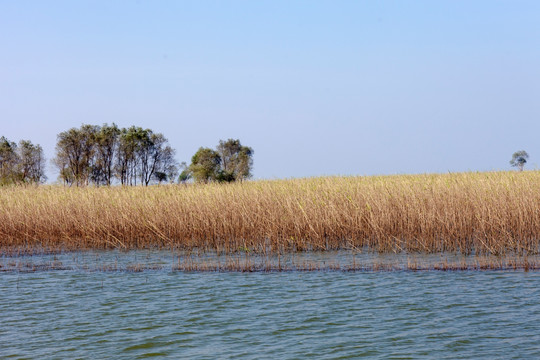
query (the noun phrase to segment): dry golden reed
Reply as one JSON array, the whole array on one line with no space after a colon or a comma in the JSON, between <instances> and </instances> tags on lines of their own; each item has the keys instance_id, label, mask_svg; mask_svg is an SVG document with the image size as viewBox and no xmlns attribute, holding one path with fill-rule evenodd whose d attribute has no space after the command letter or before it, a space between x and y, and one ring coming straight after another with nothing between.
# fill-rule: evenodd
<instances>
[{"instance_id":1,"label":"dry golden reed","mask_svg":"<svg viewBox=\"0 0 540 360\"><path fill-rule=\"evenodd\" d=\"M213 250L226 252L249 251L264 253L292 251L342 249L369 250L384 252L455 252L465 254L538 254L540 231L540 171L526 171L356 177L332 177L248 182L231 184L175 185L144 187L99 187L71 188L59 186L0 187L0 249L60 249L143 248L154 247Z\"/></svg>"}]
</instances>

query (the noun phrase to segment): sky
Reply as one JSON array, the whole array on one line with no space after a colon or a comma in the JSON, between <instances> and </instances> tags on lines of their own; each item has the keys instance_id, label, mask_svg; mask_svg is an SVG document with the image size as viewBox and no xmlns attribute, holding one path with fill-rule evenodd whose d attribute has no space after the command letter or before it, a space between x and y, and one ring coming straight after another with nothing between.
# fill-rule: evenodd
<instances>
[{"instance_id":1,"label":"sky","mask_svg":"<svg viewBox=\"0 0 540 360\"><path fill-rule=\"evenodd\" d=\"M177 160L188 162L199 147L215 147L220 139L237 138L254 149L254 179L266 179L337 175L368 175L472 171L507 170L513 152L524 149L531 155L526 168L535 169L540 163L540 2L515 0L361 1L208 1L204 0L188 1L36 1L0 0L0 134L15 142L25 138L42 145L48 160L55 156L56 134L82 124L116 123L120 126L136 125L163 133L177 152ZM55 180L55 172L49 164L48 177Z\"/></svg>"}]
</instances>

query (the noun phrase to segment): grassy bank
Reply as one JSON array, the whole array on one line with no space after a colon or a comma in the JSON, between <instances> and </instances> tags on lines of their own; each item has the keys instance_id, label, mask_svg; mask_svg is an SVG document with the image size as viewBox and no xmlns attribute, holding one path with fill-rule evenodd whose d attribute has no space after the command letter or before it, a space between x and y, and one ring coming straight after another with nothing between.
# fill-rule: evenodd
<instances>
[{"instance_id":1,"label":"grassy bank","mask_svg":"<svg viewBox=\"0 0 540 360\"><path fill-rule=\"evenodd\" d=\"M294 250L367 249L383 252L446 252L493 254L517 253L535 254L539 251L540 228L540 171L519 172L464 173L435 175L410 175L371 177L328 177L290 180L260 181L223 185L181 185L145 187L69 188L54 186L0 188L0 246L2 250L43 248L47 249L128 248L160 247L189 249L198 248L229 252L242 251L269 253Z\"/></svg>"}]
</instances>

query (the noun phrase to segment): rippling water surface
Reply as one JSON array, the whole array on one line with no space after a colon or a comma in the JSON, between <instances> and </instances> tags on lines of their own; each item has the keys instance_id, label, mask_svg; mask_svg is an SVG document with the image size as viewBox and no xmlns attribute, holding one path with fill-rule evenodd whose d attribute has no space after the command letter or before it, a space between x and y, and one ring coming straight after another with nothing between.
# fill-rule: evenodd
<instances>
[{"instance_id":1,"label":"rippling water surface","mask_svg":"<svg viewBox=\"0 0 540 360\"><path fill-rule=\"evenodd\" d=\"M437 272L433 271L353 272L328 271L269 273L191 273L166 270L137 272L109 271L56 270L24 273L13 271L0 273L0 358L70 359L75 358L102 358L131 359L148 357L202 359L228 358L241 359L312 359L364 358L397 359L417 358L450 359L462 358L479 359L540 359L540 272Z\"/></svg>"}]
</instances>

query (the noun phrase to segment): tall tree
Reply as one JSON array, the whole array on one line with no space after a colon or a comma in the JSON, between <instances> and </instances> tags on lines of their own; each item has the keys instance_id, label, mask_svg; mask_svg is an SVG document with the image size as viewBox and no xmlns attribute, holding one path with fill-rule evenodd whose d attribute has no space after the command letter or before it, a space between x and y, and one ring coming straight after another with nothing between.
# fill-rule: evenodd
<instances>
[{"instance_id":1,"label":"tall tree","mask_svg":"<svg viewBox=\"0 0 540 360\"><path fill-rule=\"evenodd\" d=\"M147 186L154 177L155 173L159 173L158 180L162 180L165 178L174 177L176 172L176 163L174 160L174 150L168 145L168 141L161 133L153 133L151 130L147 129L143 131L138 150L138 154L140 159L140 169L141 183Z\"/></svg>"},{"instance_id":2,"label":"tall tree","mask_svg":"<svg viewBox=\"0 0 540 360\"><path fill-rule=\"evenodd\" d=\"M242 146L235 159L234 168L235 180L241 180L241 181L246 179L251 178L252 174L253 164L253 156L254 152L252 148L246 146Z\"/></svg>"},{"instance_id":3,"label":"tall tree","mask_svg":"<svg viewBox=\"0 0 540 360\"><path fill-rule=\"evenodd\" d=\"M117 175L122 185L136 185L138 180L143 185L147 186L154 180L160 182L170 179L174 179L177 172L177 164L174 158L175 152L172 148L163 134L159 133L155 133L151 130L133 126L129 128L121 130L119 137L116 170L117 168Z\"/></svg>"},{"instance_id":4,"label":"tall tree","mask_svg":"<svg viewBox=\"0 0 540 360\"><path fill-rule=\"evenodd\" d=\"M86 185L89 183L95 160L94 156L96 140L96 135L99 130L99 126L91 125L82 125L80 129L74 128L59 134L56 149L56 156L54 162L60 171L60 177L69 184L75 183L77 186Z\"/></svg>"},{"instance_id":5,"label":"tall tree","mask_svg":"<svg viewBox=\"0 0 540 360\"><path fill-rule=\"evenodd\" d=\"M8 139L3 136L0 139L0 184L9 184L17 182L19 178L16 171L16 168L20 160L17 151L17 144L8 140Z\"/></svg>"},{"instance_id":6,"label":"tall tree","mask_svg":"<svg viewBox=\"0 0 540 360\"><path fill-rule=\"evenodd\" d=\"M166 180L170 182L170 183L174 183L179 171L179 165L175 158L176 151L170 146L166 146L163 151L163 154L159 171L166 175Z\"/></svg>"},{"instance_id":7,"label":"tall tree","mask_svg":"<svg viewBox=\"0 0 540 360\"><path fill-rule=\"evenodd\" d=\"M253 165L253 154L254 152L252 148L242 145L239 139L229 139L226 141L220 140L217 149L222 161L222 169L221 177L226 181L230 181L243 180L251 177L251 172Z\"/></svg>"},{"instance_id":8,"label":"tall tree","mask_svg":"<svg viewBox=\"0 0 540 360\"><path fill-rule=\"evenodd\" d=\"M93 172L93 179L98 184L111 185L114 174L114 169L115 159L118 149L120 130L114 122L112 125L105 124L97 131L95 137L96 155Z\"/></svg>"},{"instance_id":9,"label":"tall tree","mask_svg":"<svg viewBox=\"0 0 540 360\"><path fill-rule=\"evenodd\" d=\"M27 140L20 140L18 148L18 156L20 160L18 167L18 172L22 181L28 183L41 183L45 181L46 177L44 172L45 166L45 159L42 148L39 144L35 145Z\"/></svg>"},{"instance_id":10,"label":"tall tree","mask_svg":"<svg viewBox=\"0 0 540 360\"><path fill-rule=\"evenodd\" d=\"M140 127L131 126L130 128L123 128L120 133L119 138L116 169L116 174L122 185L137 185L138 154L140 145L140 140L143 136L144 130Z\"/></svg>"},{"instance_id":11,"label":"tall tree","mask_svg":"<svg viewBox=\"0 0 540 360\"><path fill-rule=\"evenodd\" d=\"M173 183L177 175L179 170L179 166L177 162L174 158L175 152L176 151L169 146L166 146L163 150L160 158L159 165L156 169L153 175L153 179L161 183L165 181L170 181L168 182Z\"/></svg>"}]
</instances>

